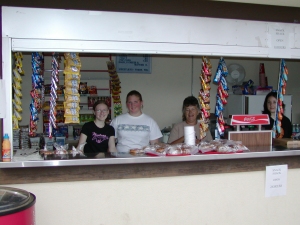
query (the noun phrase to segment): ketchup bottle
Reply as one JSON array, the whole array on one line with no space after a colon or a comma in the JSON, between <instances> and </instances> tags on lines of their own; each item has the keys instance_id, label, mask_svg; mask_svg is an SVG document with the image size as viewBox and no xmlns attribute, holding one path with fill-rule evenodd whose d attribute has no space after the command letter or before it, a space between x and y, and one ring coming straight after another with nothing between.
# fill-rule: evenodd
<instances>
[{"instance_id":1,"label":"ketchup bottle","mask_svg":"<svg viewBox=\"0 0 300 225\"><path fill-rule=\"evenodd\" d=\"M11 145L8 134L6 133L3 138L2 147L2 161L5 162L10 162L11 160Z\"/></svg>"}]
</instances>

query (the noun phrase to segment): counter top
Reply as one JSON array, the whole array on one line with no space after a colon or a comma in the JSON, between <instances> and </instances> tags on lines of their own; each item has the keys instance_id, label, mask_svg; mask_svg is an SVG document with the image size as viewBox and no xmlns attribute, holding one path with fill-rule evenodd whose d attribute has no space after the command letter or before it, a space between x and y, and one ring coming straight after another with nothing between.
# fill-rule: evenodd
<instances>
[{"instance_id":1,"label":"counter top","mask_svg":"<svg viewBox=\"0 0 300 225\"><path fill-rule=\"evenodd\" d=\"M79 166L102 165L129 164L152 163L184 162L193 161L223 160L234 159L264 158L269 157L300 156L300 149L288 149L284 147L278 146L257 146L255 147L251 147L249 151L241 153L223 154L199 154L188 156L145 156L147 155L139 156L133 156L129 154L121 153L117 153L110 155L104 155L99 158L93 158L81 157L77 156L73 157L70 154L70 157L66 156L60 158L59 156L53 157L49 156L43 160L30 161L4 162L0 162L0 168L13 168L36 167L49 167L72 166Z\"/></svg>"}]
</instances>

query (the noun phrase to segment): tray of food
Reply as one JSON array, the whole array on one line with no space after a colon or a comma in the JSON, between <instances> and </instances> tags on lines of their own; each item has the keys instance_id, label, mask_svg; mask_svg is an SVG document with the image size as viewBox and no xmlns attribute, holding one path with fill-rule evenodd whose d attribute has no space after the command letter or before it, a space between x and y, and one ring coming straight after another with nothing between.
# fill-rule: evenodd
<instances>
[{"instance_id":1,"label":"tray of food","mask_svg":"<svg viewBox=\"0 0 300 225\"><path fill-rule=\"evenodd\" d=\"M224 139L219 139L221 140L213 140L208 142L204 141L200 143L198 147L199 151L199 153L206 154L226 154L241 153L249 151L249 149L244 145L243 145L241 141L236 141Z\"/></svg>"},{"instance_id":2,"label":"tray of food","mask_svg":"<svg viewBox=\"0 0 300 225\"><path fill-rule=\"evenodd\" d=\"M159 144L161 145L147 146L146 146L144 150L147 155L152 156L186 156L193 155L197 153L198 153L198 148L197 146L182 144L171 145L167 144Z\"/></svg>"}]
</instances>

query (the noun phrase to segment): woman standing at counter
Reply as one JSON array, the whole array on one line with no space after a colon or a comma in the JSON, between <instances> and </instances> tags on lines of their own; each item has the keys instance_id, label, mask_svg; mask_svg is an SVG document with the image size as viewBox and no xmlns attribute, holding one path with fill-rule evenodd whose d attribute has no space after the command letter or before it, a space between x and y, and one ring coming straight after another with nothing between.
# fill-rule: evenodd
<instances>
[{"instance_id":1,"label":"woman standing at counter","mask_svg":"<svg viewBox=\"0 0 300 225\"><path fill-rule=\"evenodd\" d=\"M115 131L113 127L109 125L105 122L109 112L109 108L105 101L100 100L95 102L93 106L93 112L96 120L85 123L82 128L79 140L78 147L82 144L86 143L84 147L84 153L88 156L95 156L101 152L116 152L115 143Z\"/></svg>"},{"instance_id":2,"label":"woman standing at counter","mask_svg":"<svg viewBox=\"0 0 300 225\"><path fill-rule=\"evenodd\" d=\"M277 92L271 92L266 95L264 103L264 109L262 113L264 114L268 114L270 119L270 124L268 125L264 125L263 127L268 130L272 130L274 122L276 112L277 102ZM292 125L290 120L284 115L282 115L281 126L281 134L278 136L281 138L291 138L292 134ZM283 110L284 108L284 103L282 103L283 105Z\"/></svg>"},{"instance_id":3,"label":"woman standing at counter","mask_svg":"<svg viewBox=\"0 0 300 225\"><path fill-rule=\"evenodd\" d=\"M117 144L117 148L118 152L124 152L128 153L130 149L137 148L141 148L150 144L154 144L159 142L159 138L161 138L162 134L157 124L151 117L147 115L142 112L143 102L141 94L138 91L134 90L128 93L126 99L126 104L128 112L113 119L111 124L116 131Z\"/></svg>"},{"instance_id":4,"label":"woman standing at counter","mask_svg":"<svg viewBox=\"0 0 300 225\"><path fill-rule=\"evenodd\" d=\"M183 121L174 125L170 133L169 140L168 138L168 143L171 144L183 143L184 141L184 127L187 126L194 126L194 128L196 136L196 142L195 144L199 144L201 140L197 138L201 137L200 136L200 131L199 129L200 125L197 120L200 113L200 108L199 104L198 99L193 96L188 96L190 97L185 98L183 102L182 111L182 119ZM212 137L209 131L207 132L206 133L206 137L202 140L206 140L208 141L212 140Z\"/></svg>"}]
</instances>

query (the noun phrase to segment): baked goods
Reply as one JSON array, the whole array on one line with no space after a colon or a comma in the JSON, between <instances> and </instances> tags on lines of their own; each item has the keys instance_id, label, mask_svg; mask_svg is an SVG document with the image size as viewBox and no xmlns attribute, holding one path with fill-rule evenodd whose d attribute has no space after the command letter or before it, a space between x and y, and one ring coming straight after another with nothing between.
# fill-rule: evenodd
<instances>
[{"instance_id":1,"label":"baked goods","mask_svg":"<svg viewBox=\"0 0 300 225\"><path fill-rule=\"evenodd\" d=\"M212 152L219 153L232 153L248 151L249 149L244 145L243 145L241 141L237 141L222 139L218 140L213 140L209 142L201 142L198 147L199 148L199 152L204 153Z\"/></svg>"},{"instance_id":2,"label":"baked goods","mask_svg":"<svg viewBox=\"0 0 300 225\"><path fill-rule=\"evenodd\" d=\"M144 149L132 148L134 149L130 149L129 152L131 155L144 154L145 153Z\"/></svg>"},{"instance_id":3,"label":"baked goods","mask_svg":"<svg viewBox=\"0 0 300 225\"><path fill-rule=\"evenodd\" d=\"M170 145L167 149L167 155L190 155L194 154L198 152L198 148L195 146L188 145L184 144L178 144L176 145Z\"/></svg>"}]
</instances>

